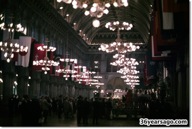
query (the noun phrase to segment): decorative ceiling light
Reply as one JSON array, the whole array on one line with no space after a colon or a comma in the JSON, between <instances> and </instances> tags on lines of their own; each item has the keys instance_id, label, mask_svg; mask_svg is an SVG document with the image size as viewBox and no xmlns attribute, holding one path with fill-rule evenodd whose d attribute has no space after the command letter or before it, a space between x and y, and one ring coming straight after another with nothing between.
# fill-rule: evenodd
<instances>
[{"instance_id":1,"label":"decorative ceiling light","mask_svg":"<svg viewBox=\"0 0 192 129\"><path fill-rule=\"evenodd\" d=\"M123 92L122 89L116 89L115 88L114 93L122 93Z\"/></svg>"},{"instance_id":2,"label":"decorative ceiling light","mask_svg":"<svg viewBox=\"0 0 192 129\"><path fill-rule=\"evenodd\" d=\"M93 20L92 25L96 28L98 28L100 25L100 21L98 19L94 19L96 20Z\"/></svg>"},{"instance_id":3,"label":"decorative ceiling light","mask_svg":"<svg viewBox=\"0 0 192 129\"><path fill-rule=\"evenodd\" d=\"M73 0L64 0L62 1L68 4L72 3Z\"/></svg>"},{"instance_id":4,"label":"decorative ceiling light","mask_svg":"<svg viewBox=\"0 0 192 129\"><path fill-rule=\"evenodd\" d=\"M122 68L116 72L119 73L126 75L132 75L140 73L140 72L134 69L135 70L132 70L126 67Z\"/></svg>"},{"instance_id":5,"label":"decorative ceiling light","mask_svg":"<svg viewBox=\"0 0 192 129\"><path fill-rule=\"evenodd\" d=\"M45 55L46 54L44 58L45 59L38 60L38 58L37 60L38 56L36 56L36 60L33 61L33 65L42 66L42 70L44 71L44 74L48 74L46 73L50 70L50 66L58 66L59 64L59 63L53 60L50 60L47 55L48 50L49 51L53 52L57 49L55 47L49 46L49 47L46 45L42 45L44 46L40 46L36 49L42 51L45 51Z\"/></svg>"},{"instance_id":6,"label":"decorative ceiling light","mask_svg":"<svg viewBox=\"0 0 192 129\"><path fill-rule=\"evenodd\" d=\"M134 45L132 45L134 44L130 42L130 43L125 42L124 43L120 37L120 31L118 28L117 35L117 39L115 40L116 41L109 44L101 44L99 48L97 49L101 51L106 51L107 53L111 53L115 51L117 51L117 52L122 54L123 53L131 52L135 51L141 47Z\"/></svg>"},{"instance_id":7,"label":"decorative ceiling light","mask_svg":"<svg viewBox=\"0 0 192 129\"><path fill-rule=\"evenodd\" d=\"M120 77L123 79L128 79L126 78L135 79L139 79L139 76L137 75L124 75Z\"/></svg>"},{"instance_id":8,"label":"decorative ceiling light","mask_svg":"<svg viewBox=\"0 0 192 129\"><path fill-rule=\"evenodd\" d=\"M9 17L10 21L9 23L5 23L5 16L2 14L0 14L0 29L4 30L8 30L8 32L10 32L14 33L14 31L21 32L23 32L25 28L23 27L22 27L21 23L15 24L12 22L12 19L15 18L11 16Z\"/></svg>"},{"instance_id":9,"label":"decorative ceiling light","mask_svg":"<svg viewBox=\"0 0 192 129\"><path fill-rule=\"evenodd\" d=\"M113 31L115 31L118 27L119 29L120 30L131 30L133 26L131 23L126 22L112 21L114 22L109 22L105 24L105 27Z\"/></svg>"},{"instance_id":10,"label":"decorative ceiling light","mask_svg":"<svg viewBox=\"0 0 192 129\"><path fill-rule=\"evenodd\" d=\"M65 67L61 69L56 70L56 72L61 73L63 73L63 78L64 76L65 80L69 80L68 79L71 75L71 78L75 78L76 76L77 71L74 66L76 63L77 65L77 59L71 59L67 57L65 58L60 58L60 62L61 60L62 64L63 62Z\"/></svg>"},{"instance_id":11,"label":"decorative ceiling light","mask_svg":"<svg viewBox=\"0 0 192 129\"><path fill-rule=\"evenodd\" d=\"M139 65L139 63L135 60L137 59L131 58L124 58L123 56L118 58L115 60L116 61L110 63L111 65L116 66L132 66ZM119 56L115 56L113 57L117 57Z\"/></svg>"},{"instance_id":12,"label":"decorative ceiling light","mask_svg":"<svg viewBox=\"0 0 192 129\"><path fill-rule=\"evenodd\" d=\"M5 57L7 62L9 63L14 56L14 52L15 53L23 52L21 53L27 53L28 49L28 47L19 45L19 43L15 43L13 42L14 32L17 31L23 31L23 26L22 28L21 24L16 25L12 23L12 16L11 19L11 23L7 24L4 21L3 23L4 17L1 13L0 18L2 23L0 24L0 28L3 30L7 30L8 32L8 36L9 36L7 40L3 41L0 41L0 47L1 51L5 52L4 53L4 57Z\"/></svg>"},{"instance_id":13,"label":"decorative ceiling light","mask_svg":"<svg viewBox=\"0 0 192 129\"><path fill-rule=\"evenodd\" d=\"M115 61L110 63L111 65L116 66L124 66L125 64L124 60L125 62L125 55L123 54L117 54L113 55L113 58L117 59Z\"/></svg>"},{"instance_id":14,"label":"decorative ceiling light","mask_svg":"<svg viewBox=\"0 0 192 129\"><path fill-rule=\"evenodd\" d=\"M73 3L71 4L76 7L77 5L77 8L81 8L82 7L86 8L89 4L93 4L95 3L102 4L100 5L107 7L108 9L111 5L111 4L115 7L120 7L124 6L127 7L128 5L128 0L57 0L58 3L59 1L59 3L63 1L64 2L68 4L69 4Z\"/></svg>"},{"instance_id":15,"label":"decorative ceiling light","mask_svg":"<svg viewBox=\"0 0 192 129\"><path fill-rule=\"evenodd\" d=\"M108 14L109 12L109 11L106 7L99 3L93 3L89 10L86 10L84 14L87 16L90 15L92 17L101 18L104 14Z\"/></svg>"},{"instance_id":16,"label":"decorative ceiling light","mask_svg":"<svg viewBox=\"0 0 192 129\"><path fill-rule=\"evenodd\" d=\"M89 6L90 4L93 8L94 4L97 4L101 6L102 7L108 8L112 5L115 7L123 7L121 6L127 7L128 5L128 0L57 0L58 3L59 1L59 3L63 1L64 2L67 4L72 4L72 5L74 9L81 8L81 9L84 8L90 8Z\"/></svg>"},{"instance_id":17,"label":"decorative ceiling light","mask_svg":"<svg viewBox=\"0 0 192 129\"><path fill-rule=\"evenodd\" d=\"M128 5L128 0L58 0L56 1L60 3L62 1L68 4L72 4L72 5L74 9L80 8L81 9L86 9L84 13L86 16L90 15L91 17L100 18L105 14L108 14L109 12L108 8L112 5L115 7L123 7L121 6L127 7Z\"/></svg>"},{"instance_id":18,"label":"decorative ceiling light","mask_svg":"<svg viewBox=\"0 0 192 129\"><path fill-rule=\"evenodd\" d=\"M127 79L125 80L124 81L124 82L133 83L139 83L140 81L136 79Z\"/></svg>"},{"instance_id":19,"label":"decorative ceiling light","mask_svg":"<svg viewBox=\"0 0 192 129\"><path fill-rule=\"evenodd\" d=\"M82 9L83 8L87 8L88 6L88 1L87 0L83 1L77 0L73 0L72 5L74 9L81 8Z\"/></svg>"},{"instance_id":20,"label":"decorative ceiling light","mask_svg":"<svg viewBox=\"0 0 192 129\"><path fill-rule=\"evenodd\" d=\"M68 51L69 47L68 49L68 44L69 36L67 32L67 37L66 41L67 41L66 45L66 49L65 58L60 58L61 63L62 61L61 65L64 65L64 68L63 68L56 70L56 72L61 73L63 73L63 77L65 77L65 80L68 80L69 76L70 77L73 79L77 76L79 75L76 75L78 71L76 70L79 69L74 66L77 66L77 61L78 63L77 59L69 58L70 54ZM67 20L69 16L67 13L66 17L67 15Z\"/></svg>"},{"instance_id":21,"label":"decorative ceiling light","mask_svg":"<svg viewBox=\"0 0 192 129\"><path fill-rule=\"evenodd\" d=\"M133 86L138 85L140 85L140 83L134 82L128 82L125 84Z\"/></svg>"},{"instance_id":22,"label":"decorative ceiling light","mask_svg":"<svg viewBox=\"0 0 192 129\"><path fill-rule=\"evenodd\" d=\"M96 71L96 75L93 76L94 79L101 79L103 77L99 75L99 69L98 71L99 67L99 61L94 61L94 70Z\"/></svg>"},{"instance_id":23,"label":"decorative ceiling light","mask_svg":"<svg viewBox=\"0 0 192 129\"><path fill-rule=\"evenodd\" d=\"M134 58L126 58L124 58L128 60L125 60L122 64L118 64L118 66L124 66L117 71L117 72L125 75L132 75L137 74L140 72L136 70L136 65L139 65L137 61L136 62Z\"/></svg>"},{"instance_id":24,"label":"decorative ceiling light","mask_svg":"<svg viewBox=\"0 0 192 129\"><path fill-rule=\"evenodd\" d=\"M113 58L117 59L121 58L125 58L125 54L120 54L116 53L118 54L113 55Z\"/></svg>"},{"instance_id":25,"label":"decorative ceiling light","mask_svg":"<svg viewBox=\"0 0 192 129\"><path fill-rule=\"evenodd\" d=\"M90 72L88 71L86 66L84 66L78 65L74 67L77 71L76 78L75 82L76 81L80 83L84 82L82 81L87 81L87 83L89 78L90 78L89 74L90 76Z\"/></svg>"}]
</instances>

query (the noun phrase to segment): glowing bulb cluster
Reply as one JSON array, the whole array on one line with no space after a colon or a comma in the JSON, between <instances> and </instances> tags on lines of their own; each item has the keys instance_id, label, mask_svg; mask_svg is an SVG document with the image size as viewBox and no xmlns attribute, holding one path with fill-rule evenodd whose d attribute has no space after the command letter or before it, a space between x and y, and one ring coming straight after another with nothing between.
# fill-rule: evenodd
<instances>
[{"instance_id":1,"label":"glowing bulb cluster","mask_svg":"<svg viewBox=\"0 0 192 129\"><path fill-rule=\"evenodd\" d=\"M133 25L127 22L126 22L112 21L114 22L109 22L105 24L105 27L113 31L117 29L118 28L120 30L131 30L133 27Z\"/></svg>"},{"instance_id":2,"label":"glowing bulb cluster","mask_svg":"<svg viewBox=\"0 0 192 129\"><path fill-rule=\"evenodd\" d=\"M1 51L5 52L4 53L4 57L5 57L7 62L10 62L13 57L14 57L14 53L25 52L29 51L28 50L28 47L19 45L19 43L12 43L12 41L13 40L9 39L5 41L0 41L0 47Z\"/></svg>"}]
</instances>

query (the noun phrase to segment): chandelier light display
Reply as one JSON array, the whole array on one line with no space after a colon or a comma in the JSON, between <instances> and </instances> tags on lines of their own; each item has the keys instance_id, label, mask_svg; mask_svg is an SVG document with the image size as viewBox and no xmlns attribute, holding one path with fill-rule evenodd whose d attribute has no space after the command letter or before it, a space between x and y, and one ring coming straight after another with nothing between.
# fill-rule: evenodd
<instances>
[{"instance_id":1,"label":"chandelier light display","mask_svg":"<svg viewBox=\"0 0 192 129\"><path fill-rule=\"evenodd\" d=\"M72 4L72 7L75 9L79 8L81 9L85 9L84 15L85 14L86 16L90 15L91 17L100 18L105 14L107 15L109 12L109 8L113 5L115 7L127 7L128 5L128 0L57 0L58 3L63 2L67 4ZM93 25L95 28L94 22Z\"/></svg>"},{"instance_id":2,"label":"chandelier light display","mask_svg":"<svg viewBox=\"0 0 192 129\"><path fill-rule=\"evenodd\" d=\"M139 79L139 76L135 74L131 75L131 74L127 75L124 75L120 77L123 79L128 79L126 78L135 79Z\"/></svg>"},{"instance_id":3,"label":"chandelier light display","mask_svg":"<svg viewBox=\"0 0 192 129\"><path fill-rule=\"evenodd\" d=\"M123 7L121 6L127 7L128 5L128 1L126 0L73 0L72 4L74 8L80 8L84 7L82 8L87 8L89 4L90 6L90 3L93 8L94 4L97 4L101 6L102 7L108 8L112 5L115 7ZM63 0L66 1L70 1L68 0Z\"/></svg>"},{"instance_id":4,"label":"chandelier light display","mask_svg":"<svg viewBox=\"0 0 192 129\"><path fill-rule=\"evenodd\" d=\"M60 60L65 67L61 69L56 70L56 72L61 73L63 73L63 78L64 76L65 80L69 80L67 79L71 76L73 78L77 77L77 71L74 66L75 66L76 63L77 65L77 59L72 59L67 57L65 58L61 58Z\"/></svg>"},{"instance_id":5,"label":"chandelier light display","mask_svg":"<svg viewBox=\"0 0 192 129\"><path fill-rule=\"evenodd\" d=\"M138 74L141 73L137 70L135 69L137 69L136 66L140 64L135 60L137 59L131 58L125 58L124 56L120 56L114 55L113 58L114 56L117 60L115 63L114 61L112 65L116 66L120 66L121 68L116 72L121 74L124 75L120 77L123 79L124 79L124 81L126 84L131 86L132 89L133 87L134 89L135 85L139 85L140 83ZM121 59L117 57L122 57Z\"/></svg>"},{"instance_id":6,"label":"chandelier light display","mask_svg":"<svg viewBox=\"0 0 192 129\"><path fill-rule=\"evenodd\" d=\"M90 15L91 17L100 18L105 14L108 14L109 12L110 11L106 8L107 7L102 5L102 4L97 3L93 3L90 9L85 11L84 13L86 16Z\"/></svg>"},{"instance_id":7,"label":"chandelier light display","mask_svg":"<svg viewBox=\"0 0 192 129\"><path fill-rule=\"evenodd\" d=\"M115 29L124 30L130 30L134 27L133 26L131 23L125 22L113 21L115 22L109 22L105 24L105 27L113 31L117 30Z\"/></svg>"},{"instance_id":8,"label":"chandelier light display","mask_svg":"<svg viewBox=\"0 0 192 129\"><path fill-rule=\"evenodd\" d=\"M9 19L10 19L10 23L6 24L5 21L5 16L2 14L0 14L0 28L3 30L8 30L10 32L15 32L13 31L22 32L24 31L24 27L22 27L21 23L15 24L12 22L12 19L15 18L10 16Z\"/></svg>"},{"instance_id":9,"label":"chandelier light display","mask_svg":"<svg viewBox=\"0 0 192 129\"><path fill-rule=\"evenodd\" d=\"M106 53L111 53L117 51L119 53L124 53L136 51L136 49L138 49L141 47L134 45L132 44L134 43L128 42L130 43L125 42L124 43L120 37L120 31L118 28L117 35L117 39L115 40L116 41L109 44L101 44L99 48L98 49L98 50L108 52Z\"/></svg>"},{"instance_id":10,"label":"chandelier light display","mask_svg":"<svg viewBox=\"0 0 192 129\"><path fill-rule=\"evenodd\" d=\"M134 69L132 69L128 67L124 67L122 68L116 72L119 73L120 73L124 75L131 75L138 74L140 72Z\"/></svg>"},{"instance_id":11,"label":"chandelier light display","mask_svg":"<svg viewBox=\"0 0 192 129\"><path fill-rule=\"evenodd\" d=\"M139 64L136 60L137 59L131 58L125 58L125 55L121 54L117 54L112 57L116 59L116 60L110 63L112 66L132 66L132 67L136 65L140 65Z\"/></svg>"},{"instance_id":12,"label":"chandelier light display","mask_svg":"<svg viewBox=\"0 0 192 129\"><path fill-rule=\"evenodd\" d=\"M74 9L81 8L81 9L84 8L84 9L89 8L95 7L95 3L96 4L100 5L98 6L104 8L108 8L112 5L115 7L123 7L121 6L127 7L128 5L128 1L126 0L57 0L58 3L63 2L67 4L72 4L72 5Z\"/></svg>"},{"instance_id":13,"label":"chandelier light display","mask_svg":"<svg viewBox=\"0 0 192 129\"><path fill-rule=\"evenodd\" d=\"M99 75L99 70L98 72L99 66L99 61L94 61L94 65L96 66L94 66L96 73L97 74L92 77L95 79L101 79L103 77Z\"/></svg>"},{"instance_id":14,"label":"chandelier light display","mask_svg":"<svg viewBox=\"0 0 192 129\"><path fill-rule=\"evenodd\" d=\"M59 64L59 63L53 60L50 60L47 55L48 50L49 51L53 52L57 49L55 47L49 46L49 47L46 45L41 46L37 47L37 50L41 51L45 51L45 55L44 59L38 60L38 58L37 60L38 56L36 56L36 60L33 61L33 65L40 66L42 66L42 70L44 71L44 74L48 74L47 73L50 69L51 66L58 66Z\"/></svg>"},{"instance_id":15,"label":"chandelier light display","mask_svg":"<svg viewBox=\"0 0 192 129\"><path fill-rule=\"evenodd\" d=\"M0 41L0 47L1 51L5 52L4 53L4 57L5 57L7 62L9 63L13 58L14 57L14 53L20 53L18 52L27 53L28 49L28 47L19 45L19 43L15 43L13 42L14 32L17 31L19 32L24 30L24 28L20 25L22 24L16 24L18 25L13 24L12 19L14 17L10 17L10 23L7 24L5 23L3 14L0 14L0 28L3 30L8 32L8 39L4 41Z\"/></svg>"},{"instance_id":16,"label":"chandelier light display","mask_svg":"<svg viewBox=\"0 0 192 129\"><path fill-rule=\"evenodd\" d=\"M84 81L85 85L90 85L90 81L91 83L93 81L91 75L92 74L95 72L91 72L86 68L88 67L84 66L79 65L79 66L74 67L77 68L78 74L77 72L76 81L80 83L79 84L83 83Z\"/></svg>"}]
</instances>

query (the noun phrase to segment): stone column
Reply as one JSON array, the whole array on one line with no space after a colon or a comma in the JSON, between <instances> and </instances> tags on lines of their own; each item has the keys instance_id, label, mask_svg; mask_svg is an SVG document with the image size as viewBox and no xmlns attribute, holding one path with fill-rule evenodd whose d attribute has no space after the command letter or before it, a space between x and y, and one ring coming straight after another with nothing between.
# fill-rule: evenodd
<instances>
[{"instance_id":1,"label":"stone column","mask_svg":"<svg viewBox=\"0 0 192 129\"><path fill-rule=\"evenodd\" d=\"M99 72L104 73L106 72L107 64L106 56L107 55L103 54L101 56L101 64L100 69L101 71Z\"/></svg>"}]
</instances>

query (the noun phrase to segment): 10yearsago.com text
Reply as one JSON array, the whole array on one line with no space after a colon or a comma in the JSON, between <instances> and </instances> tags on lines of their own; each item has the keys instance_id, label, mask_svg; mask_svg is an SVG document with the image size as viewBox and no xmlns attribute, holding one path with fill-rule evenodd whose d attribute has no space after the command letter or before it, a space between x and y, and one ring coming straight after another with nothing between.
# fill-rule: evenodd
<instances>
[{"instance_id":1,"label":"10yearsago.com text","mask_svg":"<svg viewBox=\"0 0 192 129\"><path fill-rule=\"evenodd\" d=\"M171 126L172 125L177 126L178 125L179 126L188 125L188 120L186 119L152 119L144 118L140 118L139 120L139 124L142 125L151 126L152 125L159 126L157 125L162 126L164 125L165 126Z\"/></svg>"}]
</instances>

